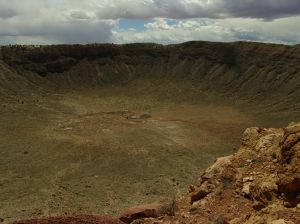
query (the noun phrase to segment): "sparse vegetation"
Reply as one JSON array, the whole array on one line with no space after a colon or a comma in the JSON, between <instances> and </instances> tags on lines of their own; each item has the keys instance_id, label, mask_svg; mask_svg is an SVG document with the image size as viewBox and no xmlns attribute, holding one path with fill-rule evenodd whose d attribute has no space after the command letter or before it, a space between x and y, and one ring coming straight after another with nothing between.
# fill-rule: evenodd
<instances>
[{"instance_id":1,"label":"sparse vegetation","mask_svg":"<svg viewBox=\"0 0 300 224\"><path fill-rule=\"evenodd\" d=\"M157 213L161 214L165 214L170 216L174 216L175 215L177 210L178 210L178 206L177 202L176 197L174 194L171 199L169 199L162 203L162 205L159 212Z\"/></svg>"}]
</instances>

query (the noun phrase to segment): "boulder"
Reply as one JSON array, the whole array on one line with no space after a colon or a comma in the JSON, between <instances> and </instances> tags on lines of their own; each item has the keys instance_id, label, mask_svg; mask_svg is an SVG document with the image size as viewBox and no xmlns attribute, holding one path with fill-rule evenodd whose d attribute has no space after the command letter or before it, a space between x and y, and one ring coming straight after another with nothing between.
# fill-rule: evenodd
<instances>
[{"instance_id":1,"label":"boulder","mask_svg":"<svg viewBox=\"0 0 300 224\"><path fill-rule=\"evenodd\" d=\"M248 128L244 131L242 139L242 146L247 147L254 148L261 135L261 133L265 130L257 127L251 127L253 128Z\"/></svg>"},{"instance_id":2,"label":"boulder","mask_svg":"<svg viewBox=\"0 0 300 224\"><path fill-rule=\"evenodd\" d=\"M281 131L274 131L273 133L269 134L266 135L260 138L257 142L255 147L255 151L266 152L271 150L272 152L273 147L271 146L275 146L279 145L280 142L283 136L283 132Z\"/></svg>"},{"instance_id":3,"label":"boulder","mask_svg":"<svg viewBox=\"0 0 300 224\"><path fill-rule=\"evenodd\" d=\"M250 194L250 192L251 182L247 182L245 183L244 183L242 188L242 192L244 196L249 196Z\"/></svg>"},{"instance_id":4,"label":"boulder","mask_svg":"<svg viewBox=\"0 0 300 224\"><path fill-rule=\"evenodd\" d=\"M147 205L142 205L130 208L123 212L123 213L119 218L122 222L129 223L133 222L135 220L145 218L153 218L157 217L161 215L161 207L163 207L159 204L145 204Z\"/></svg>"}]
</instances>

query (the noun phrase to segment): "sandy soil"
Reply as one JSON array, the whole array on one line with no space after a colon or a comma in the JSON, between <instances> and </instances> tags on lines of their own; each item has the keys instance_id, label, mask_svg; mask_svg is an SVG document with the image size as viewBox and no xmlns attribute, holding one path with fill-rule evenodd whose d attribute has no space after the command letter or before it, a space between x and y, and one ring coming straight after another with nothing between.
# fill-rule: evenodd
<instances>
[{"instance_id":1,"label":"sandy soil","mask_svg":"<svg viewBox=\"0 0 300 224\"><path fill-rule=\"evenodd\" d=\"M15 220L76 213L83 214L117 215L126 208L138 204L156 202L185 192L188 184L194 183L200 172L205 168L217 157L230 154L239 147L239 140L243 129L258 122L251 116L225 105L181 103L161 102L143 95L129 95L121 90L111 95L105 89L101 91L69 92L62 94L46 94L10 99L1 110L0 123L0 155L0 217L7 222ZM133 115L147 114L151 117L136 119Z\"/></svg>"}]
</instances>

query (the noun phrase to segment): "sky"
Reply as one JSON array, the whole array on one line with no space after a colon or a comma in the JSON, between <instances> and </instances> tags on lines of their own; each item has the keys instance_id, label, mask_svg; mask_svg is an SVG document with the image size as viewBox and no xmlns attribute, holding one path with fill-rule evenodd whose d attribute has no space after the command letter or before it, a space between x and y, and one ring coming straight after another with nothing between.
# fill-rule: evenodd
<instances>
[{"instance_id":1,"label":"sky","mask_svg":"<svg viewBox=\"0 0 300 224\"><path fill-rule=\"evenodd\" d=\"M0 0L0 45L13 44L62 44L111 43L117 43L152 42L164 44L178 43L195 40L228 42L235 41L252 41L291 44L300 44L300 0Z\"/></svg>"}]
</instances>

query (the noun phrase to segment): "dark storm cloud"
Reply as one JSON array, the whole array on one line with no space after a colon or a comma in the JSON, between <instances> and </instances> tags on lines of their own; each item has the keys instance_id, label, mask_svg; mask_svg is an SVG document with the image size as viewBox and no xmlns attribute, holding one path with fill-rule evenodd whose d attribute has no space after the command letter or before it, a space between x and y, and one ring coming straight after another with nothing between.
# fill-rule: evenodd
<instances>
[{"instance_id":1,"label":"dark storm cloud","mask_svg":"<svg viewBox=\"0 0 300 224\"><path fill-rule=\"evenodd\" d=\"M298 15L300 14L300 0L245 0L241 1L233 0L125 0L113 0L109 1L102 1L99 5L100 6L98 13L99 18L108 18L112 19L121 18L137 18L141 19L159 17L180 19L193 18L199 18L203 17L208 18L230 18L239 17L268 19L272 19Z\"/></svg>"},{"instance_id":2,"label":"dark storm cloud","mask_svg":"<svg viewBox=\"0 0 300 224\"><path fill-rule=\"evenodd\" d=\"M50 23L50 22L43 23L32 27L22 26L24 25L16 26L15 25L14 30L0 31L0 44L1 42L1 38L6 38L10 37L13 43L15 37L21 36L19 37L42 38L47 39L51 43L79 43L104 42L109 42L112 34L111 29L111 25L107 23L99 21L95 23L87 23L79 21L71 21L63 23L55 22Z\"/></svg>"},{"instance_id":3,"label":"dark storm cloud","mask_svg":"<svg viewBox=\"0 0 300 224\"><path fill-rule=\"evenodd\" d=\"M271 19L299 15L300 13L300 0L245 0L241 1L233 0L103 0L99 1L95 0L88 0L84 1L74 0L43 0L25 0L21 1L11 0L0 0L0 18L8 18L41 9L44 10L72 10L69 15L75 19L90 19L88 13L92 13L96 15L101 19L115 19L122 18L139 19L160 17L181 19L182 18L224 18L241 17L254 18Z\"/></svg>"},{"instance_id":4,"label":"dark storm cloud","mask_svg":"<svg viewBox=\"0 0 300 224\"><path fill-rule=\"evenodd\" d=\"M12 8L10 6L9 2L7 1L0 0L0 19L7 19L13 17L17 15L17 12Z\"/></svg>"},{"instance_id":5,"label":"dark storm cloud","mask_svg":"<svg viewBox=\"0 0 300 224\"><path fill-rule=\"evenodd\" d=\"M72 22L65 23L61 25L57 24L50 24L45 27L46 33L45 31L40 34L56 40L63 43L93 43L101 41L102 42L109 42L112 34L110 25L106 23L99 21L95 23L87 23L83 21L70 21Z\"/></svg>"},{"instance_id":6,"label":"dark storm cloud","mask_svg":"<svg viewBox=\"0 0 300 224\"><path fill-rule=\"evenodd\" d=\"M298 15L300 14L300 0L245 0L241 1L231 0L223 1L221 5L216 5L217 8L222 6L222 10L227 16L234 17L246 17L255 18L272 19L291 16Z\"/></svg>"},{"instance_id":7,"label":"dark storm cloud","mask_svg":"<svg viewBox=\"0 0 300 224\"><path fill-rule=\"evenodd\" d=\"M0 18L5 19L7 19L15 16L16 14L13 10L9 9L6 9L0 8Z\"/></svg>"}]
</instances>

